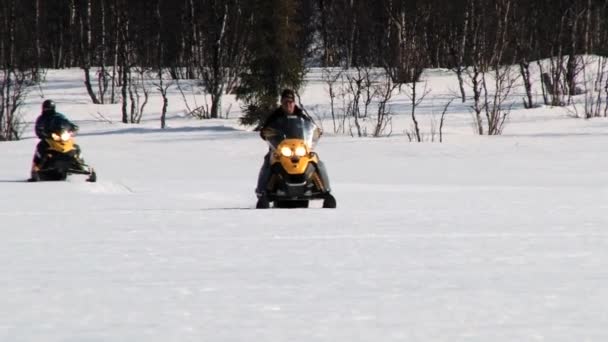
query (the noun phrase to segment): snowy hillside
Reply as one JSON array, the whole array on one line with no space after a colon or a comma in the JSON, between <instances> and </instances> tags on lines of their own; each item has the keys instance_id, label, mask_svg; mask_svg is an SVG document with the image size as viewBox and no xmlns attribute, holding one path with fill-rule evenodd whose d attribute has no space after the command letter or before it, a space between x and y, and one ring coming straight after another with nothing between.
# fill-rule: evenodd
<instances>
[{"instance_id":1,"label":"snowy hillside","mask_svg":"<svg viewBox=\"0 0 608 342\"><path fill-rule=\"evenodd\" d=\"M331 133L331 121L322 122L326 132L317 149L327 166L339 208L334 210L315 208L292 210L256 210L253 191L266 146L256 133L237 125L239 107L230 96L224 102L224 110L230 110L229 119L201 121L186 117L180 93L170 93L168 129L159 130L160 98L155 94L140 125L121 124L119 105L90 105L79 70L50 71L42 88L30 91L23 114L28 122L35 120L44 97L56 100L58 109L80 125L79 142L85 159L98 170L98 183L88 183L74 175L66 182L26 183L36 141L30 125L21 141L0 143L0 341L22 342L131 341L529 341L604 341L608 339L608 162L605 156L608 121L573 119L567 109L543 107L531 110L515 107L502 137L475 136L468 104L454 103L447 112L444 143L410 143L404 133L410 126L406 96L394 99L393 136L381 138L355 138ZM432 91L420 107L421 123L426 130L458 87L454 77L443 71L432 71L425 77ZM327 115L328 104L324 81L312 73L301 100L314 115Z\"/></svg>"}]
</instances>

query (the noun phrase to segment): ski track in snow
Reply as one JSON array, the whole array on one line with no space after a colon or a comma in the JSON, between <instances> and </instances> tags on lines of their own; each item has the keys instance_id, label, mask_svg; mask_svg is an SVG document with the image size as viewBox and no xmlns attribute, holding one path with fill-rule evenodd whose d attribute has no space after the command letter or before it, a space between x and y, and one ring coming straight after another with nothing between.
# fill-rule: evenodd
<instances>
[{"instance_id":1,"label":"ski track in snow","mask_svg":"<svg viewBox=\"0 0 608 342\"><path fill-rule=\"evenodd\" d=\"M94 194L134 194L135 192L133 189L126 185L119 182L99 181L94 183L90 183L83 185L79 188L80 190L87 191Z\"/></svg>"}]
</instances>

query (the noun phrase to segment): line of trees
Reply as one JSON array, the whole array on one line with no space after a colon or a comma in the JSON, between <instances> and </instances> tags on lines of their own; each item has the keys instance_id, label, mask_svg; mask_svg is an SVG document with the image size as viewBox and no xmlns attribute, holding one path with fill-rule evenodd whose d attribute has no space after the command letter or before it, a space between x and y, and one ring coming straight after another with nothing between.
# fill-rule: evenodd
<instances>
[{"instance_id":1,"label":"line of trees","mask_svg":"<svg viewBox=\"0 0 608 342\"><path fill-rule=\"evenodd\" d=\"M123 122L135 122L146 96L139 79L145 75L157 75L160 92L168 84L162 80L168 74L171 80L197 79L211 98L211 104L200 117L214 118L220 116L222 95L228 92L235 93L247 104L245 123L256 124L268 106L275 102L281 87L301 87L306 66L343 67L384 67L396 83L415 82L425 67L441 67L454 69L461 83L473 82L473 97L483 100L484 75L505 65L517 65L526 86L526 107L534 106L530 74L530 63L545 58L552 58L554 67L547 71L550 96L544 101L556 105L563 103L562 96L575 93L575 79L580 70L576 54L608 54L608 0L221 0L1 0L0 8L0 140L14 139L17 134L11 126L12 116L26 88L15 85L39 82L45 68L79 67L83 70L86 88L93 103L123 103ZM462 100L469 96L461 85Z\"/></svg>"}]
</instances>

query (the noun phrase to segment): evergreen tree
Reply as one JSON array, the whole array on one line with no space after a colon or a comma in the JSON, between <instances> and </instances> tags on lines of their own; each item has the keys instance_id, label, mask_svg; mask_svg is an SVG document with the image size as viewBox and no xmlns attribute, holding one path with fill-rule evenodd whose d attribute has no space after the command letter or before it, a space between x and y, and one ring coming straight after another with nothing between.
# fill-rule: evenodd
<instances>
[{"instance_id":1,"label":"evergreen tree","mask_svg":"<svg viewBox=\"0 0 608 342\"><path fill-rule=\"evenodd\" d=\"M279 94L283 88L291 88L297 91L302 84L304 73L303 55L299 51L297 41L299 29L295 16L298 12L297 0L254 0L253 29L249 43L249 56L245 70L241 77L241 84L237 92L237 98L245 101L244 116L240 118L242 123L246 125L257 125L266 118L276 106Z\"/></svg>"}]
</instances>

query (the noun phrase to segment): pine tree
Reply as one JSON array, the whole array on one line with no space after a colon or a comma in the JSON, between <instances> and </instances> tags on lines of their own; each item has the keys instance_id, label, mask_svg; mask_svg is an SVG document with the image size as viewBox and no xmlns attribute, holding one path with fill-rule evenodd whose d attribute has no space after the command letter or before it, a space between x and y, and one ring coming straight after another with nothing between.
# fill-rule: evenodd
<instances>
[{"instance_id":1,"label":"pine tree","mask_svg":"<svg viewBox=\"0 0 608 342\"><path fill-rule=\"evenodd\" d=\"M295 19L297 0L254 0L253 29L249 43L249 57L245 71L241 76L241 84L237 92L237 98L245 101L244 116L240 118L242 123L246 125L257 125L266 118L276 106L278 97L283 88L290 88L297 91L302 84L304 73L303 57L297 47L297 36L299 28Z\"/></svg>"}]
</instances>

